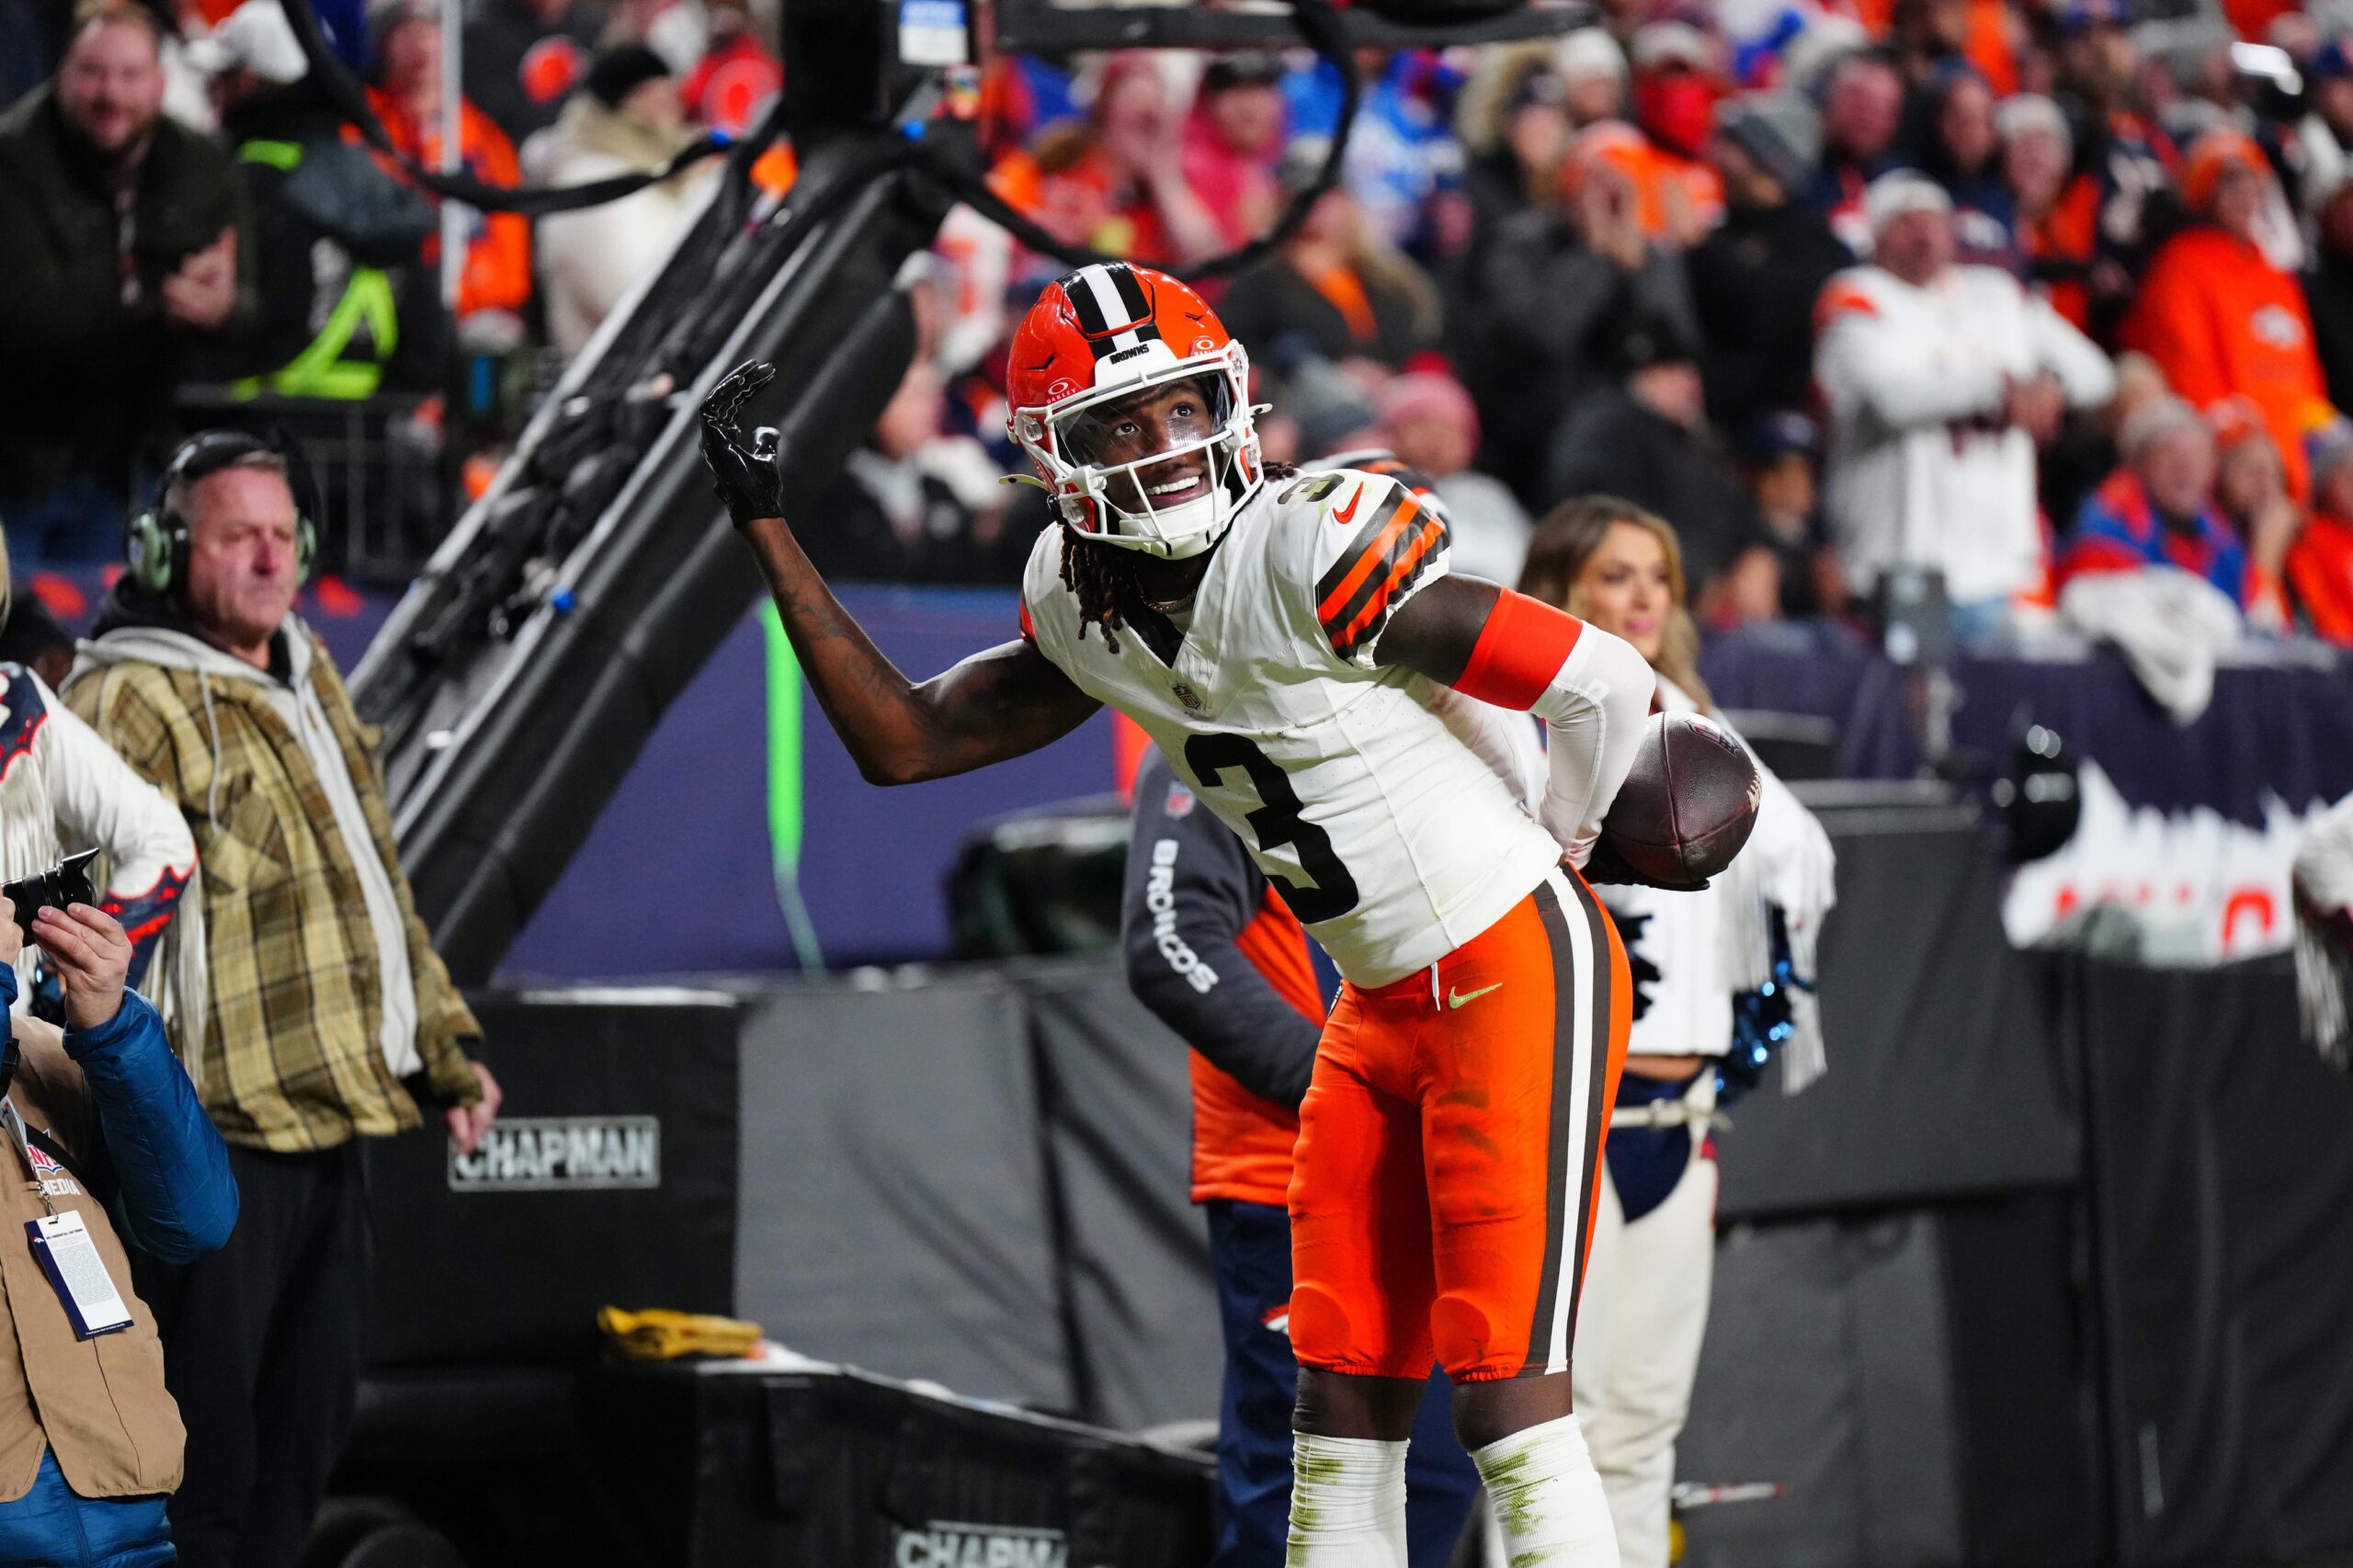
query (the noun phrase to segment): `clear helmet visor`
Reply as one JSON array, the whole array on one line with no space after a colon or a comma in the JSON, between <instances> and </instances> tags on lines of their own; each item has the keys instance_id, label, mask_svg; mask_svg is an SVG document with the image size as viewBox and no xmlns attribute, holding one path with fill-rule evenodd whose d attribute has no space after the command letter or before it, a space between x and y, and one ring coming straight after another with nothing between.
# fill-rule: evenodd
<instances>
[{"instance_id":1,"label":"clear helmet visor","mask_svg":"<svg viewBox=\"0 0 2353 1568\"><path fill-rule=\"evenodd\" d=\"M1203 444L1224 432L1235 411L1227 376L1212 370L1154 384L1084 403L1053 416L1054 442L1064 462L1106 470L1139 469L1164 455L1198 451Z\"/></svg>"}]
</instances>

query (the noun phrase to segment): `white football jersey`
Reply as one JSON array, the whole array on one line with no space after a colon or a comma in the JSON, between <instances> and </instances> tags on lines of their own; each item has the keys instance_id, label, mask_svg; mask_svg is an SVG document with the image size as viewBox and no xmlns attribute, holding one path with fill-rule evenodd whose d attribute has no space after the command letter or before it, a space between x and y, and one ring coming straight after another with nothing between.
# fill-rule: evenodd
<instances>
[{"instance_id":1,"label":"white football jersey","mask_svg":"<svg viewBox=\"0 0 2353 1568\"><path fill-rule=\"evenodd\" d=\"M1041 535L1024 575L1023 633L1083 690L1135 720L1207 804L1233 829L1346 977L1361 987L1385 984L1437 961L1499 920L1562 860L1562 848L1528 809L1526 718L1467 698L1402 667L1375 667L1371 650L1396 608L1448 570L1445 520L1392 478L1340 469L1265 486L1238 515L1208 567L1179 642L1173 625L1122 624L1114 653L1097 627L1082 636L1076 597L1061 583L1061 529Z\"/></svg>"}]
</instances>

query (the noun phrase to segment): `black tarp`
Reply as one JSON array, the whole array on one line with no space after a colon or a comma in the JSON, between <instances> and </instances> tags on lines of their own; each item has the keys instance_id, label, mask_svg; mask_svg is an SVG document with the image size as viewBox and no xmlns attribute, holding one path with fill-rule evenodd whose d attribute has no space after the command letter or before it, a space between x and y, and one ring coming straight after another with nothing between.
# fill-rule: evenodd
<instances>
[{"instance_id":1,"label":"black tarp","mask_svg":"<svg viewBox=\"0 0 2353 1568\"><path fill-rule=\"evenodd\" d=\"M1728 1227L1719 1244L1711 1316L1687 1430L1677 1453L1679 1478L1707 1483L1777 1483L1790 1488L1782 1498L1692 1511L1688 1520L1690 1568L1883 1568L1890 1564L1957 1564L1965 1560L1941 1264L1931 1218L1902 1211L1862 1221L1813 1220Z\"/></svg>"},{"instance_id":2,"label":"black tarp","mask_svg":"<svg viewBox=\"0 0 2353 1568\"><path fill-rule=\"evenodd\" d=\"M2077 1162L2057 1079L2052 1023L2036 969L2007 947L1999 921L2000 878L1971 814L1952 807L1844 810L1822 808L1838 856L1838 903L1824 924L1819 958L1828 1073L1796 1097L1782 1096L1778 1068L1731 1112L1735 1128L1720 1143L1724 1175L1721 1212L1728 1219L1812 1213L1864 1204L1912 1204L1963 1195L2072 1182Z\"/></svg>"},{"instance_id":3,"label":"black tarp","mask_svg":"<svg viewBox=\"0 0 2353 1568\"><path fill-rule=\"evenodd\" d=\"M1057 1411L1079 1409L1070 1374L1065 1305L1026 997L1006 975L979 970L908 983L830 983L781 988L765 995L747 1024L743 1049L742 1228L735 1256L737 1309L807 1355Z\"/></svg>"},{"instance_id":4,"label":"black tarp","mask_svg":"<svg viewBox=\"0 0 2353 1568\"><path fill-rule=\"evenodd\" d=\"M1103 1424L1130 1429L1213 1415L1222 1353L1203 1215L1189 1200L1189 1142L1169 1131L1189 1126L1188 1053L1117 979L1088 964L1041 968L1028 980L1062 1228L1079 1406Z\"/></svg>"},{"instance_id":5,"label":"black tarp","mask_svg":"<svg viewBox=\"0 0 2353 1568\"><path fill-rule=\"evenodd\" d=\"M596 1312L606 1304L728 1312L735 1297L732 1262L738 1230L736 1159L738 1004L720 993L649 990L484 994L472 1000L487 1035L479 1051L508 1096L494 1143L508 1159L476 1185L453 1180L448 1141L435 1116L422 1132L366 1143L380 1283L373 1359L378 1366L576 1364L597 1349ZM637 1170L603 1170L556 1149L534 1164L543 1138L569 1144L576 1134L640 1133L648 1122L659 1130L654 1186Z\"/></svg>"},{"instance_id":6,"label":"black tarp","mask_svg":"<svg viewBox=\"0 0 2353 1568\"><path fill-rule=\"evenodd\" d=\"M2109 1445L2117 1558L2130 1565L2299 1561L2353 1547L2353 1083L2325 1068L2298 1037L2291 979L2278 962L2208 971L2157 971L2084 960L2072 974L2112 1429Z\"/></svg>"}]
</instances>

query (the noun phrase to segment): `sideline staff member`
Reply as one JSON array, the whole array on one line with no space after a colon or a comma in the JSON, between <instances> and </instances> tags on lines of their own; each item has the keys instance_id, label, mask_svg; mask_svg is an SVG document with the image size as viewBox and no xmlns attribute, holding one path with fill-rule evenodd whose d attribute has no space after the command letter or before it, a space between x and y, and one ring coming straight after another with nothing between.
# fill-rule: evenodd
<instances>
[{"instance_id":1,"label":"sideline staff member","mask_svg":"<svg viewBox=\"0 0 2353 1568\"><path fill-rule=\"evenodd\" d=\"M172 1500L173 1535L189 1568L292 1568L348 1431L362 1367L373 1271L359 1141L417 1126L420 1096L440 1108L456 1148L470 1153L496 1110L495 1081L462 1047L481 1031L431 947L398 861L372 744L323 646L292 611L313 540L289 483L287 454L245 435L215 430L192 437L175 456L152 511L134 522L128 570L102 608L65 697L187 818L200 854L210 1000L202 1076L204 1107L229 1142L245 1213L235 1238L215 1256L158 1274L150 1287L169 1353L168 1378L192 1433L187 1481Z\"/></svg>"},{"instance_id":2,"label":"sideline staff member","mask_svg":"<svg viewBox=\"0 0 2353 1568\"><path fill-rule=\"evenodd\" d=\"M143 1568L174 1561L164 1497L181 1479L183 1426L165 1382L154 1316L132 1290L125 1239L153 1256L181 1263L223 1244L237 1218L238 1196L222 1141L208 1120L152 1006L124 987L133 948L120 925L100 910L81 903L40 912L32 933L62 981L66 1030L0 1010L0 1026L11 1033L0 1154L10 1171L0 1251L0 1564L6 1567ZM0 896L0 996L13 1004L20 938L13 904ZM52 1283L27 1228L33 1224L56 1233L42 1244L77 1288Z\"/></svg>"}]
</instances>

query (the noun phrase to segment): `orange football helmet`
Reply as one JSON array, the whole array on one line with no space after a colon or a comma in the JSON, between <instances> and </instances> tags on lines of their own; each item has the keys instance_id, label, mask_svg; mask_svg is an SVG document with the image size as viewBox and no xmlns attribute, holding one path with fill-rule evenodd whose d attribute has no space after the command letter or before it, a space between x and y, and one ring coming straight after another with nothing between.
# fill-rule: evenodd
<instances>
[{"instance_id":1,"label":"orange football helmet","mask_svg":"<svg viewBox=\"0 0 2353 1568\"><path fill-rule=\"evenodd\" d=\"M1158 270L1120 263L1085 266L1051 284L1023 319L1011 346L1007 377L1009 433L1035 465L1064 523L1094 540L1174 559L1198 555L1214 544L1265 479L1248 401L1248 357L1196 291ZM1202 403L1188 427L1203 431L1138 457L1118 449L1116 414L1138 392L1190 380L1199 382ZM1196 452L1206 461L1206 474L1184 472ZM1130 480L1115 501L1113 482Z\"/></svg>"}]
</instances>

